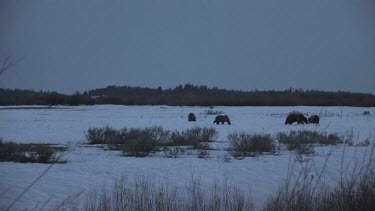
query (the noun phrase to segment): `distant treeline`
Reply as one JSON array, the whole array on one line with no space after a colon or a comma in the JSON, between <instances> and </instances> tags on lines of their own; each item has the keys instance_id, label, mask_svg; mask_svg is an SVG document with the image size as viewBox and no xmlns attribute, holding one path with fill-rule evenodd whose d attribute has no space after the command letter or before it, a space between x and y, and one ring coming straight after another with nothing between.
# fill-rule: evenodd
<instances>
[{"instance_id":1,"label":"distant treeline","mask_svg":"<svg viewBox=\"0 0 375 211\"><path fill-rule=\"evenodd\" d=\"M95 99L91 98L90 96L79 93L78 92L72 95L66 95L55 92L41 91L38 92L30 90L25 90L17 89L13 90L9 89L0 89L0 105L91 105L95 104Z\"/></svg>"},{"instance_id":2,"label":"distant treeline","mask_svg":"<svg viewBox=\"0 0 375 211\"><path fill-rule=\"evenodd\" d=\"M375 95L371 94L344 92L331 92L312 90L292 89L292 88L282 91L259 91L257 90L251 91L229 90L216 88L209 88L206 86L196 86L189 84L185 85L180 85L172 89L152 88L121 86L110 86L103 88L86 91L82 93L77 92L72 95L66 95L55 92L49 92L26 90L22 90L0 89L0 105L82 105L105 104L136 105L171 105L178 106L182 105L189 106L212 106L216 105L233 106L293 106L297 105L320 106L350 106L375 107Z\"/></svg>"}]
</instances>

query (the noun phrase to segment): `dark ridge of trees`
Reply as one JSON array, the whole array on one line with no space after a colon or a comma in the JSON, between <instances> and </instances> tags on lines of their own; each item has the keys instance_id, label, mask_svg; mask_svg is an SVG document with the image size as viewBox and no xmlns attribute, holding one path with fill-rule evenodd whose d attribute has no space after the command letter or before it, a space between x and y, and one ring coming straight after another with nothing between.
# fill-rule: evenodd
<instances>
[{"instance_id":1,"label":"dark ridge of trees","mask_svg":"<svg viewBox=\"0 0 375 211\"><path fill-rule=\"evenodd\" d=\"M51 92L47 91L46 92L42 91L36 92L38 91L15 89L16 90L6 89L0 89L0 105L59 105L91 105L95 104L95 100L91 97L87 95L82 94L78 92L72 95L66 95L55 92Z\"/></svg>"},{"instance_id":2,"label":"dark ridge of trees","mask_svg":"<svg viewBox=\"0 0 375 211\"><path fill-rule=\"evenodd\" d=\"M110 86L103 88L86 91L82 94L78 92L72 95L66 95L55 92L50 92L23 90L0 89L0 105L82 105L105 104L136 105L143 105L206 106L221 105L228 106L293 106L297 105L316 106L350 106L371 107L375 107L375 95L371 94L346 92L330 92L314 90L293 89L291 88L281 91L270 90L266 91L260 91L256 90L250 91L232 90L220 89L216 87L210 88L206 86L196 86L189 84L184 85L180 85L174 88L164 89L160 87L156 88L135 87L125 86Z\"/></svg>"},{"instance_id":3,"label":"dark ridge of trees","mask_svg":"<svg viewBox=\"0 0 375 211\"><path fill-rule=\"evenodd\" d=\"M314 106L359 106L368 107L375 106L375 95L369 94L345 92L329 92L313 90L292 89L292 88L282 91L277 91L273 90L267 91L260 91L256 90L252 91L230 90L220 89L216 87L210 88L206 86L196 86L189 84L184 85L180 85L172 89L152 88L121 86L109 86L105 88L89 90L88 95L95 96L97 104L105 104L109 103L114 104L136 105L140 104L153 105L158 105L162 104L169 105L208 106L215 105L250 106L264 106L262 105L277 106L309 105Z\"/></svg>"}]
</instances>

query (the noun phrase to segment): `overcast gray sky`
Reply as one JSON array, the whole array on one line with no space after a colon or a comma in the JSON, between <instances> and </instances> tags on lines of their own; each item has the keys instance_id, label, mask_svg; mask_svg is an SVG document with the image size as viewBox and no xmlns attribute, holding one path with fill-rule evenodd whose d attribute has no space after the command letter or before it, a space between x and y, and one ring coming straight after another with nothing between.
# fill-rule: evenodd
<instances>
[{"instance_id":1,"label":"overcast gray sky","mask_svg":"<svg viewBox=\"0 0 375 211\"><path fill-rule=\"evenodd\" d=\"M68 93L112 85L123 85L155 87L160 86L165 88L187 83L225 88L249 90L254 89L284 89L289 87L310 89L354 91L375 93L375 0L193 0L158 0L149 1L135 0L131 1L89 0L48 0L42 1L0 0L0 56L11 55L15 58L22 58L21 62L0 77L0 87L52 90Z\"/></svg>"}]
</instances>

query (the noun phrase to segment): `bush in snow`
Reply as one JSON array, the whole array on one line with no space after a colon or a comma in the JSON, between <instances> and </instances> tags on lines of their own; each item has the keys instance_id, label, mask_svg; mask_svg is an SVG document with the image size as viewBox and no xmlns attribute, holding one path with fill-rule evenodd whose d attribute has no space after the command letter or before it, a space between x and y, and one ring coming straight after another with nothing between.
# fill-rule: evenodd
<instances>
[{"instance_id":1,"label":"bush in snow","mask_svg":"<svg viewBox=\"0 0 375 211\"><path fill-rule=\"evenodd\" d=\"M206 149L199 149L198 152L197 157L200 158L209 158L209 151Z\"/></svg>"},{"instance_id":2,"label":"bush in snow","mask_svg":"<svg viewBox=\"0 0 375 211\"><path fill-rule=\"evenodd\" d=\"M177 158L181 156L185 151L185 149L180 146L167 146L163 147L163 150L165 157L170 158Z\"/></svg>"},{"instance_id":3,"label":"bush in snow","mask_svg":"<svg viewBox=\"0 0 375 211\"><path fill-rule=\"evenodd\" d=\"M88 144L104 144L104 141L102 128L88 128L90 129L86 132L85 133L86 139L88 142Z\"/></svg>"},{"instance_id":4,"label":"bush in snow","mask_svg":"<svg viewBox=\"0 0 375 211\"><path fill-rule=\"evenodd\" d=\"M124 156L144 157L148 156L151 152L155 152L158 147L159 147L160 143L149 134L147 133L142 133L137 136L126 141L121 145L119 147L122 151Z\"/></svg>"},{"instance_id":5,"label":"bush in snow","mask_svg":"<svg viewBox=\"0 0 375 211\"><path fill-rule=\"evenodd\" d=\"M62 151L65 149L62 147L52 147L46 144L21 144L10 142L4 142L0 140L0 162L9 161L24 163L54 163L59 162L55 156L58 151Z\"/></svg>"},{"instance_id":6,"label":"bush in snow","mask_svg":"<svg viewBox=\"0 0 375 211\"><path fill-rule=\"evenodd\" d=\"M102 128L91 128L85 133L88 144L106 144L112 149L118 149L122 150L124 155L142 157L146 156L153 152L159 151L161 147L165 147L162 149L173 150L166 146L191 146L195 149L209 149L209 142L215 141L217 134L216 128L196 127L179 132L180 131L171 132L162 128L163 127L158 126L142 128L124 128L119 131L108 126ZM170 152L173 158L177 152Z\"/></svg>"},{"instance_id":7,"label":"bush in snow","mask_svg":"<svg viewBox=\"0 0 375 211\"><path fill-rule=\"evenodd\" d=\"M277 134L277 138L279 142L280 143L286 145L287 149L290 150L296 150L301 152L305 151L307 152L311 152L311 150L306 150L304 149L311 148L310 146L315 144L326 145L334 145L339 144L344 142L342 138L336 134L328 134L323 132L311 131L290 131L289 133L281 132Z\"/></svg>"},{"instance_id":8,"label":"bush in snow","mask_svg":"<svg viewBox=\"0 0 375 211\"><path fill-rule=\"evenodd\" d=\"M143 129L139 128L132 128L114 129L111 127L107 126L102 128L90 128L85 134L87 140L89 144L110 144L114 145L123 144L128 140L136 139L137 137L142 136L146 134L150 136L154 139L161 143L167 142L170 132L158 126L151 127L147 127Z\"/></svg>"},{"instance_id":9,"label":"bush in snow","mask_svg":"<svg viewBox=\"0 0 375 211\"><path fill-rule=\"evenodd\" d=\"M176 131L171 134L169 145L180 146L193 146L195 150L196 149L208 149L209 147L208 142L212 142L216 140L218 133L215 128L197 127L196 127L180 132Z\"/></svg>"},{"instance_id":10,"label":"bush in snow","mask_svg":"<svg viewBox=\"0 0 375 211\"><path fill-rule=\"evenodd\" d=\"M107 127L99 128L89 128L89 129L85 134L87 140L89 144L119 144L123 141L122 137L123 133L127 133L126 129L120 130L113 129L112 127L106 126Z\"/></svg>"},{"instance_id":11,"label":"bush in snow","mask_svg":"<svg viewBox=\"0 0 375 211\"><path fill-rule=\"evenodd\" d=\"M225 114L223 113L225 112L216 110L208 109L210 110L205 110L204 113L206 115L214 115Z\"/></svg>"},{"instance_id":12,"label":"bush in snow","mask_svg":"<svg viewBox=\"0 0 375 211\"><path fill-rule=\"evenodd\" d=\"M152 127L147 127L143 129L136 128L128 129L124 128L121 132L121 136L122 140L121 144L116 146L123 151L123 155L127 156L144 157L148 156L150 153L158 151L160 147L166 144L169 139L170 132L158 126Z\"/></svg>"},{"instance_id":13,"label":"bush in snow","mask_svg":"<svg viewBox=\"0 0 375 211\"><path fill-rule=\"evenodd\" d=\"M193 127L195 128L188 129L182 132L183 136L187 139L194 142L210 142L214 141L217 137L218 132L217 132L215 128L197 127Z\"/></svg>"},{"instance_id":14,"label":"bush in snow","mask_svg":"<svg viewBox=\"0 0 375 211\"><path fill-rule=\"evenodd\" d=\"M228 135L228 139L230 143L229 152L236 158L243 158L249 156L255 156L263 153L266 152L274 153L276 149L276 147L274 139L269 135L254 134L254 135L246 133L232 133Z\"/></svg>"}]
</instances>

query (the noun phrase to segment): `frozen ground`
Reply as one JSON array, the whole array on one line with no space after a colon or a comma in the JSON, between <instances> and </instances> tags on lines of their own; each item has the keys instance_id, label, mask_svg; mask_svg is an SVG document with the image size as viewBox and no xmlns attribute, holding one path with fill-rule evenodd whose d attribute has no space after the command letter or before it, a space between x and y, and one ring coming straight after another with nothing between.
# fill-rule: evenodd
<instances>
[{"instance_id":1,"label":"frozen ground","mask_svg":"<svg viewBox=\"0 0 375 211\"><path fill-rule=\"evenodd\" d=\"M203 185L209 186L215 181L220 181L228 178L234 185L251 194L258 207L262 206L267 196L277 190L278 186L284 182L287 176L288 165L293 157L289 152L283 152L279 155L268 155L240 160L233 159L229 162L224 162L223 155L227 153L224 149L228 146L226 138L228 133L236 131L244 131L254 133L268 133L273 134L283 131L308 129L343 134L353 131L356 140L361 141L368 137L373 143L375 135L375 108L333 107L214 107L214 111L224 111L231 119L233 125L216 125L212 123L215 115L205 115L206 107L133 106L121 106L107 105L103 106L88 106L68 107L60 106L50 109L40 109L40 107L0 107L0 135L4 140L25 143L54 143L68 146L72 149L61 158L69 163L54 165L47 174L32 187L14 206L14 210L32 209L40 210L48 200L47 207L57 204L69 196L82 192L81 198L88 192L113 184L113 180L123 175L130 179L140 176L146 176L158 181L164 180L182 188L190 182L192 177L200 179ZM149 126L159 125L171 130L180 130L196 126L215 127L219 133L219 142L213 144L215 151L210 152L210 159L198 159L196 155L184 156L176 159L159 156L140 158L121 157L118 151L105 151L99 148L83 146L85 141L84 132L90 127L101 127L108 125L116 128L129 127L141 128ZM49 165L45 164L24 164L9 162L0 162L0 210L6 208L22 190L39 176ZM324 174L324 182L333 185L339 178L341 169L343 146L337 146L329 159L328 166ZM321 125L298 125L288 126L284 125L286 114L292 110L296 110L309 114L321 114ZM344 156L344 170L350 173L354 163L358 164L365 153L366 148L347 147ZM322 147L317 149L314 158L314 169L310 174L317 175L324 164L329 147ZM187 115L190 111L197 115L197 122L187 122ZM370 111L372 115L368 116L361 115L366 110ZM300 170L298 164L295 171Z\"/></svg>"}]
</instances>

